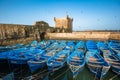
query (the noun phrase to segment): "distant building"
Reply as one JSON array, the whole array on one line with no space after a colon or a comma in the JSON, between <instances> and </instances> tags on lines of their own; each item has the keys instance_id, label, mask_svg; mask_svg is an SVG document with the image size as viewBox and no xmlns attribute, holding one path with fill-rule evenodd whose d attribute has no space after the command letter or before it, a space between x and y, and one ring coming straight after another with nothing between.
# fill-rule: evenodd
<instances>
[{"instance_id":1,"label":"distant building","mask_svg":"<svg viewBox=\"0 0 120 80\"><path fill-rule=\"evenodd\" d=\"M54 17L55 24L55 28L64 30L66 32L72 32L73 23L72 25L73 19L71 18L67 15L65 18L58 18Z\"/></svg>"},{"instance_id":2,"label":"distant building","mask_svg":"<svg viewBox=\"0 0 120 80\"><path fill-rule=\"evenodd\" d=\"M36 21L34 25L34 28L37 29L38 29L42 32L53 32L54 28L49 26L49 24L47 22L43 21Z\"/></svg>"},{"instance_id":3,"label":"distant building","mask_svg":"<svg viewBox=\"0 0 120 80\"><path fill-rule=\"evenodd\" d=\"M34 27L40 29L41 31L45 31L49 28L49 24L47 22L41 21L36 21L34 25Z\"/></svg>"}]
</instances>

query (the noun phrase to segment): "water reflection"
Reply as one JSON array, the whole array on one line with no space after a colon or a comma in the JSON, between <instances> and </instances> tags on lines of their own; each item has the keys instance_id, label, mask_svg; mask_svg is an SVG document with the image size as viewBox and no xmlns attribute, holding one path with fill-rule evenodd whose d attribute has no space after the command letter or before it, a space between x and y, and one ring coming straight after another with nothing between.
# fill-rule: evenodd
<instances>
[{"instance_id":1,"label":"water reflection","mask_svg":"<svg viewBox=\"0 0 120 80\"><path fill-rule=\"evenodd\" d=\"M28 66L23 67L12 71L9 70L9 67L4 67L2 66L0 70L0 77L2 78L8 74L12 72L14 73L14 79L17 80L73 80L72 73L68 67L69 66L66 66L57 71L53 73L49 73L49 70L48 72L47 67L41 70L36 71L38 72L31 73L28 67ZM91 73L87 67L86 65L85 68L77 75L76 80L94 80L95 78L94 74ZM115 76L117 75L110 70L104 77L103 80L111 80L109 79L116 80L120 80L120 76Z\"/></svg>"}]
</instances>

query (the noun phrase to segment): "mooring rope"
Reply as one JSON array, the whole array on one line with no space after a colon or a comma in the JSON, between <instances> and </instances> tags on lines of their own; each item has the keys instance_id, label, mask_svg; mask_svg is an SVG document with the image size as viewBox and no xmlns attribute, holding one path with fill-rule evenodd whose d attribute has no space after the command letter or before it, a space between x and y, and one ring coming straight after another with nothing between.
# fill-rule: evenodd
<instances>
[{"instance_id":1,"label":"mooring rope","mask_svg":"<svg viewBox=\"0 0 120 80\"><path fill-rule=\"evenodd\" d=\"M119 75L120 75L120 73L118 73L118 74L110 78L109 80L113 80L115 78Z\"/></svg>"},{"instance_id":2,"label":"mooring rope","mask_svg":"<svg viewBox=\"0 0 120 80\"><path fill-rule=\"evenodd\" d=\"M49 70L44 70L44 71L36 73L37 74L31 75L32 80L33 79L38 79L42 76L38 77L36 76L38 76L42 73L46 72L47 71ZM27 79L26 78L26 77L22 79L23 80ZM46 74L48 74L47 72Z\"/></svg>"},{"instance_id":3,"label":"mooring rope","mask_svg":"<svg viewBox=\"0 0 120 80\"><path fill-rule=\"evenodd\" d=\"M41 78L41 75L40 74L45 72L49 70L45 70L39 73L37 73L31 76L31 79L36 79L36 80ZM55 80L61 76L69 70L69 67L66 71L59 75L54 78L54 80ZM46 75L50 74L50 72L47 72ZM25 78L21 79L23 80L27 79ZM44 75L46 74L41 74Z\"/></svg>"}]
</instances>

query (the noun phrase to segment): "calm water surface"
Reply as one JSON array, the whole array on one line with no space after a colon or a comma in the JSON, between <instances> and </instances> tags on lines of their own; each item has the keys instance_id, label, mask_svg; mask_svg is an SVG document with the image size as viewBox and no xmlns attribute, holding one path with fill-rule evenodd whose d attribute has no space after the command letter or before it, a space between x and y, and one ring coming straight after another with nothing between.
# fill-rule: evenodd
<instances>
[{"instance_id":1,"label":"calm water surface","mask_svg":"<svg viewBox=\"0 0 120 80\"><path fill-rule=\"evenodd\" d=\"M47 71L47 68L40 70L38 70L38 71L34 73L30 73L28 66L24 66L26 67L22 67L18 69L14 70L14 79L17 80L31 80L29 79L36 80L73 80L71 71L70 70L68 67L69 66L67 66L52 74ZM76 78L76 80L95 80L95 75L92 74L87 67L86 65L83 70L80 72ZM109 72L104 76L103 80L120 80L120 76L116 76L116 74L111 71L110 69ZM12 72L9 70L9 67L1 67L0 70L0 77L2 78L8 74Z\"/></svg>"}]
</instances>

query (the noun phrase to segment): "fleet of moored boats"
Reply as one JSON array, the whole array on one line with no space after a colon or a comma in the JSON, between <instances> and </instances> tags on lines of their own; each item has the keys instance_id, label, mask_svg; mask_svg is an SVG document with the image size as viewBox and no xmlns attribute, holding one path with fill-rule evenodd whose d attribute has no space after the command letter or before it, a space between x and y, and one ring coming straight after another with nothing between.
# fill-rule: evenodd
<instances>
[{"instance_id":1,"label":"fleet of moored boats","mask_svg":"<svg viewBox=\"0 0 120 80\"><path fill-rule=\"evenodd\" d=\"M102 79L103 77L109 70L110 69L117 74L120 74L120 43L119 41L111 40L107 42L100 41L96 42L92 40L84 41L76 41L54 40L49 40L45 41L40 41L42 42L33 41L27 45L21 44L16 44L18 45L0 47L0 65L4 64L8 64L13 68L19 67L19 65L28 65L30 70L32 73L36 71L45 67L49 70L50 73L53 73L58 70L68 65L73 75L73 79L74 78L84 69L85 64L86 64L90 71L96 76L98 80Z\"/></svg>"}]
</instances>

